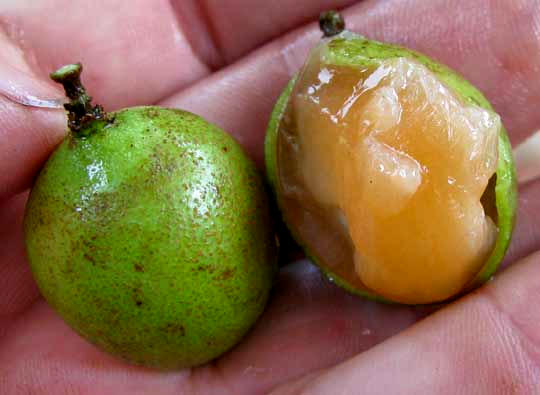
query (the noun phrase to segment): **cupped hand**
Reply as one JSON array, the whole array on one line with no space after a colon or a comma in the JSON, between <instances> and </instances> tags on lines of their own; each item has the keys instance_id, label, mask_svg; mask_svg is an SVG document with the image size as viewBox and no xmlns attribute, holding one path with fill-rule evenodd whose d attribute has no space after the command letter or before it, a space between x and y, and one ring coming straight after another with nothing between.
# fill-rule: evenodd
<instances>
[{"instance_id":1,"label":"cupped hand","mask_svg":"<svg viewBox=\"0 0 540 395\"><path fill-rule=\"evenodd\" d=\"M21 222L28 189L37 171L65 134L65 115L62 109L27 106L63 96L61 90L48 81L48 73L63 64L80 61L85 65L84 82L96 101L109 110L140 104L156 104L194 111L228 131L243 145L262 170L263 138L273 103L294 72L300 67L310 47L321 37L314 21L322 10L342 7L349 29L377 39L408 45L454 67L484 91L502 117L515 145L540 126L540 78L540 3L535 0L478 0L470 3L457 0L381 0L377 1L327 0L245 0L109 1L18 0L0 4L0 281L0 393L5 394L261 394L273 391L277 394L457 394L534 394L540 386L540 254L535 253L540 247L540 180L521 185L517 228L506 262L512 265L481 289L433 313L427 309L381 305L347 294L324 279L307 261L292 262L283 266L267 310L247 337L233 350L205 367L165 373L125 364L97 350L70 330L42 299L32 279L25 257Z\"/></svg>"}]
</instances>

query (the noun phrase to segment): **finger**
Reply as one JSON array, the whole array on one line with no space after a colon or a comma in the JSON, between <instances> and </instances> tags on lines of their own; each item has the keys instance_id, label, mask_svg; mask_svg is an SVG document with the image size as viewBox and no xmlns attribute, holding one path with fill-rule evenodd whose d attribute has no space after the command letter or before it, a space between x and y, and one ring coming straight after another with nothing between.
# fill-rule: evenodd
<instances>
[{"instance_id":1,"label":"finger","mask_svg":"<svg viewBox=\"0 0 540 395\"><path fill-rule=\"evenodd\" d=\"M90 89L92 96L108 110L135 104L149 104L209 72L208 67L195 55L177 21L169 2L136 0L128 3L119 0L82 2L52 0L40 1L25 0L14 2L3 3L1 11L3 26L12 41L24 51L31 67L43 79L47 79L49 74L61 65L81 61L85 67L83 79Z\"/></svg>"},{"instance_id":2,"label":"finger","mask_svg":"<svg viewBox=\"0 0 540 395\"><path fill-rule=\"evenodd\" d=\"M175 0L173 4L183 25L191 38L193 47L203 48L208 63L218 67L232 62L262 44L297 26L315 20L319 13L325 10L341 8L353 4L359 0L281 0L273 1L229 0L224 8L223 1L219 0Z\"/></svg>"},{"instance_id":3,"label":"finger","mask_svg":"<svg viewBox=\"0 0 540 395\"><path fill-rule=\"evenodd\" d=\"M0 117L2 124L0 128L0 202L11 196L24 190L30 185L32 179L56 145L61 141L65 133L65 115L61 112L56 110L28 108L0 96Z\"/></svg>"},{"instance_id":4,"label":"finger","mask_svg":"<svg viewBox=\"0 0 540 395\"><path fill-rule=\"evenodd\" d=\"M86 67L84 79L96 100L108 110L139 104L151 104L210 73L212 68L219 68L226 62L237 58L258 45L306 20L314 18L322 9L350 4L354 0L303 0L299 1L283 0L271 2L238 0L229 1L224 8L223 1L138 1L104 0L88 2L50 0L42 1L25 0L5 3L0 10L3 26L12 40L24 50L34 69L45 79L49 73L63 64L81 61Z\"/></svg>"},{"instance_id":5,"label":"finger","mask_svg":"<svg viewBox=\"0 0 540 395\"><path fill-rule=\"evenodd\" d=\"M503 267L529 255L536 251L540 250L540 228L538 225L540 222L540 180L535 180L519 187L518 206L516 224L512 240L507 254L503 263Z\"/></svg>"},{"instance_id":6,"label":"finger","mask_svg":"<svg viewBox=\"0 0 540 395\"><path fill-rule=\"evenodd\" d=\"M31 310L21 316L9 329L7 334L0 343L0 384L2 384L2 393L7 395L24 393L41 394L80 394L87 393L108 395L129 394L177 394L190 371L169 374L125 364L100 351L78 336L60 320L43 301L34 305Z\"/></svg>"},{"instance_id":7,"label":"finger","mask_svg":"<svg viewBox=\"0 0 540 395\"><path fill-rule=\"evenodd\" d=\"M386 394L390 393L411 394L427 393L448 394L497 394L516 393L531 394L537 391L539 384L540 311L534 308L540 301L540 273L537 268L540 263L540 253L536 253L507 271L494 282L467 298L435 314L397 336L353 358L322 374L291 386L284 386L273 393L278 394L308 393L313 395L330 393L337 385L342 393L356 393L360 387L365 394Z\"/></svg>"},{"instance_id":8,"label":"finger","mask_svg":"<svg viewBox=\"0 0 540 395\"><path fill-rule=\"evenodd\" d=\"M66 122L64 113L58 109L43 108L26 106L20 102L36 101L38 96L57 96L58 92L52 86L40 82L27 66L23 53L10 43L6 36L0 32L0 117L1 121L0 134L0 202L26 188L35 173L52 150L64 136Z\"/></svg>"},{"instance_id":9,"label":"finger","mask_svg":"<svg viewBox=\"0 0 540 395\"><path fill-rule=\"evenodd\" d=\"M528 138L517 146L514 150L514 156L516 169L519 183L523 184L540 178L540 131L537 131Z\"/></svg>"},{"instance_id":10,"label":"finger","mask_svg":"<svg viewBox=\"0 0 540 395\"><path fill-rule=\"evenodd\" d=\"M351 18L350 27L368 36L382 40L402 44L426 53L459 71L485 93L501 116L511 135L512 143L518 143L540 126L540 114L532 104L540 101L540 80L536 77L540 66L540 2L525 0L483 0L464 3L459 0L438 0L427 2L412 0L392 0L383 2L371 1L359 6L356 11L364 18Z\"/></svg>"},{"instance_id":11,"label":"finger","mask_svg":"<svg viewBox=\"0 0 540 395\"><path fill-rule=\"evenodd\" d=\"M540 114L533 104L540 100L540 83L536 71L540 66L540 42L536 28L540 13L540 2L482 0L473 2L464 8L455 1L439 0L424 2L390 0L385 2L367 1L343 11L348 25L353 30L374 38L401 43L423 51L456 68L484 91L500 113L513 141L518 142L540 125ZM320 37L316 24L311 24L263 47L251 56L240 61L162 102L165 105L184 108L204 116L228 131L247 147L253 158L262 166L262 143L270 114L276 99L288 81L304 61L308 50ZM495 24L498 28L484 28ZM418 22L436 20L436 23Z\"/></svg>"},{"instance_id":12,"label":"finger","mask_svg":"<svg viewBox=\"0 0 540 395\"><path fill-rule=\"evenodd\" d=\"M26 261L24 246L23 228L22 223L24 208L27 197L26 192L13 198L0 207L0 243L3 247L0 251L0 317L5 317L9 315L14 315L21 312L37 299L39 294L36 286L32 279L29 267Z\"/></svg>"}]
</instances>

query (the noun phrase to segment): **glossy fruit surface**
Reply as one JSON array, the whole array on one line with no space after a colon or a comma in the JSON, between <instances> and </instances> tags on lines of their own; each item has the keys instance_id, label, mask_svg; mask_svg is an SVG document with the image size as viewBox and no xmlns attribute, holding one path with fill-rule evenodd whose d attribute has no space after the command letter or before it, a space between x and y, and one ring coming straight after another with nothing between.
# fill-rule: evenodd
<instances>
[{"instance_id":1,"label":"glossy fruit surface","mask_svg":"<svg viewBox=\"0 0 540 395\"><path fill-rule=\"evenodd\" d=\"M421 54L403 48L366 39L360 36L345 32L322 42L313 49L298 76L289 84L276 104L268 129L265 148L267 170L285 221L294 236L318 266L335 282L353 292L377 299L412 304L444 301L484 282L493 274L504 255L511 237L516 210L516 183L510 145L504 128L488 102L478 90L453 71Z\"/></svg>"},{"instance_id":2,"label":"glossy fruit surface","mask_svg":"<svg viewBox=\"0 0 540 395\"><path fill-rule=\"evenodd\" d=\"M276 248L264 185L254 165L229 135L195 115L184 111L155 107L135 107L108 114L104 118L90 121L77 132L72 132L51 156L37 179L28 201L24 224L28 256L34 276L44 297L72 328L88 340L106 351L135 363L165 369L183 368L205 363L229 349L243 337L264 309L275 272Z\"/></svg>"}]
</instances>

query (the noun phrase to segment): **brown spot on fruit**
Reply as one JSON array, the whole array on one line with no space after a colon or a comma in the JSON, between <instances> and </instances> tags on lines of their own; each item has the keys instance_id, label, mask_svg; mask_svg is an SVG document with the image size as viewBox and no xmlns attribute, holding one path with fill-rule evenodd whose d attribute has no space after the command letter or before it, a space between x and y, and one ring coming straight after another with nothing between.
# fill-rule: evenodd
<instances>
[{"instance_id":1,"label":"brown spot on fruit","mask_svg":"<svg viewBox=\"0 0 540 395\"><path fill-rule=\"evenodd\" d=\"M184 336L185 334L185 330L184 326L179 323L169 323L165 326L164 331L170 334L176 334L174 335Z\"/></svg>"},{"instance_id":2,"label":"brown spot on fruit","mask_svg":"<svg viewBox=\"0 0 540 395\"><path fill-rule=\"evenodd\" d=\"M146 109L145 114L147 117L152 119L158 117L159 117L160 114L159 111L153 108L150 107Z\"/></svg>"},{"instance_id":3,"label":"brown spot on fruit","mask_svg":"<svg viewBox=\"0 0 540 395\"><path fill-rule=\"evenodd\" d=\"M84 259L85 259L91 263L93 265L91 266L96 266L96 262L94 258L90 255L87 253L84 254Z\"/></svg>"},{"instance_id":4,"label":"brown spot on fruit","mask_svg":"<svg viewBox=\"0 0 540 395\"><path fill-rule=\"evenodd\" d=\"M230 268L228 268L222 272L217 278L217 280L226 280L231 278L234 274L236 270L237 269Z\"/></svg>"},{"instance_id":5,"label":"brown spot on fruit","mask_svg":"<svg viewBox=\"0 0 540 395\"><path fill-rule=\"evenodd\" d=\"M141 307L143 303L142 298L143 297L142 292L140 288L133 288L133 291L132 298L135 303L135 304L137 307Z\"/></svg>"}]
</instances>

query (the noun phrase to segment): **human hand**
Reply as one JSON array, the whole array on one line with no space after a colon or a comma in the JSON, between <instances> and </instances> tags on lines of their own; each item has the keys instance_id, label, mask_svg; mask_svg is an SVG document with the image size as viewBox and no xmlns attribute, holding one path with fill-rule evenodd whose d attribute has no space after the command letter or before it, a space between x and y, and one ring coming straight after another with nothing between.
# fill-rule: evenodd
<instances>
[{"instance_id":1,"label":"human hand","mask_svg":"<svg viewBox=\"0 0 540 395\"><path fill-rule=\"evenodd\" d=\"M373 38L400 43L422 51L459 70L485 92L503 118L515 145L540 126L540 113L534 108L540 96L540 39L540 3L532 0L478 0L474 2L403 0L372 1L332 0L275 0L271 2L247 0L211 1L105 1L83 2L18 0L0 5L0 20L5 31L0 36L0 244L0 387L2 394L36 393L155 394L250 394L265 393L354 394L535 393L539 385L540 314L535 307L540 301L539 247L540 180L522 185L516 233L505 263L519 262L478 291L411 325L428 314L427 309L381 305L352 296L322 279L320 273L305 261L292 262L282 268L270 304L250 334L233 350L207 366L179 372L164 373L125 364L97 350L70 330L39 296L25 259L21 220L28 189L35 174L65 133L64 111L26 106L19 102L37 103L36 98L61 98L62 92L48 80L48 73L63 64L80 61L85 65L84 82L96 101L111 110L132 105L153 103L190 110L221 126L240 141L262 169L264 131L275 99L305 58L308 50L321 36L315 24L297 27L316 18L323 9L351 6L343 12L349 29Z\"/></svg>"}]
</instances>

